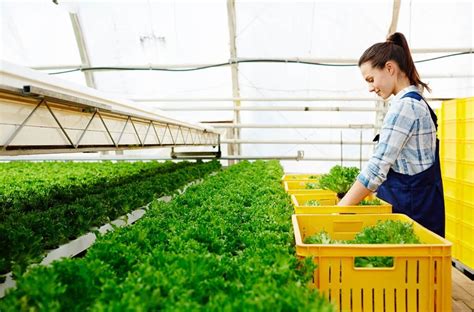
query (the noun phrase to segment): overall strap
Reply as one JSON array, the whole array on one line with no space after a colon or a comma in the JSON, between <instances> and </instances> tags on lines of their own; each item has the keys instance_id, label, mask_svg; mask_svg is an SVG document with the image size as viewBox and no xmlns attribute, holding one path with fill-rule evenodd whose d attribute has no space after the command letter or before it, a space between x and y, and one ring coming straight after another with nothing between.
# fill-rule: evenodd
<instances>
[{"instance_id":1,"label":"overall strap","mask_svg":"<svg viewBox=\"0 0 474 312\"><path fill-rule=\"evenodd\" d=\"M411 91L402 96L401 99L406 97L415 99L419 101L423 100L426 104L428 108L432 119L435 126L436 130L438 129L437 117L433 110L431 108L426 101L419 93L415 91ZM373 142L378 142L380 138L380 135L378 134L374 137Z\"/></svg>"},{"instance_id":2,"label":"overall strap","mask_svg":"<svg viewBox=\"0 0 474 312\"><path fill-rule=\"evenodd\" d=\"M423 97L417 92L415 91L411 91L402 96L401 98L406 98L406 97L415 99L419 101L423 100L426 104L428 108L432 119L435 125L436 130L438 129L437 118L436 114L434 112Z\"/></svg>"}]
</instances>

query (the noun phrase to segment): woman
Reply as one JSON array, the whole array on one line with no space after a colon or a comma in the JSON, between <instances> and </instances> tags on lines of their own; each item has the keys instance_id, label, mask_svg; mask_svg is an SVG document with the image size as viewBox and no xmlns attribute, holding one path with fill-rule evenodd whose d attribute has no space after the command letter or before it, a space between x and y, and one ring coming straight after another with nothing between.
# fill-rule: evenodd
<instances>
[{"instance_id":1,"label":"woman","mask_svg":"<svg viewBox=\"0 0 474 312\"><path fill-rule=\"evenodd\" d=\"M339 205L355 205L372 192L377 191L377 196L392 204L394 213L403 213L437 234L444 237L445 226L444 200L439 161L439 144L436 137L437 117L420 94L425 89L431 91L425 83L421 81L410 53L407 42L403 34L395 33L388 37L386 42L375 44L366 50L360 58L358 64L364 79L368 82L370 92L374 92L384 99L394 95L380 131L375 140L379 141L371 158Z\"/></svg>"}]
</instances>

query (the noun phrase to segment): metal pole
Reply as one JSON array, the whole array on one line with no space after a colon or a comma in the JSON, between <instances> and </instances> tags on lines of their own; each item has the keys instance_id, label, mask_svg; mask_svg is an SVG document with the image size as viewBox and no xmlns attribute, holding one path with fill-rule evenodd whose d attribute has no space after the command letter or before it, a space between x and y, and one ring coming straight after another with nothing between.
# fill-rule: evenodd
<instances>
[{"instance_id":1,"label":"metal pole","mask_svg":"<svg viewBox=\"0 0 474 312\"><path fill-rule=\"evenodd\" d=\"M323 145L329 145L340 144L340 141L330 140L293 140L289 139L285 140L281 140L277 139L273 140L264 140L256 139L258 140L244 139L239 140L233 139L222 139L221 142L223 144L233 144L237 143L244 144L299 144L309 144L314 145L312 144ZM351 140L347 140L342 143L348 145L374 145L374 142L370 141Z\"/></svg>"},{"instance_id":2,"label":"metal pole","mask_svg":"<svg viewBox=\"0 0 474 312\"><path fill-rule=\"evenodd\" d=\"M228 26L229 33L230 53L230 59L237 59L236 30L236 19L235 0L227 0ZM239 82L238 73L238 63L232 63L231 67L232 89L232 94L233 98L240 98ZM230 155L240 155L240 151L241 147L239 143L235 145L229 145L228 150ZM232 128L232 139L240 139L240 129L236 128ZM235 123L240 123L240 110L234 110L234 119L233 117ZM234 108L241 106L240 100L233 100Z\"/></svg>"},{"instance_id":3,"label":"metal pole","mask_svg":"<svg viewBox=\"0 0 474 312\"><path fill-rule=\"evenodd\" d=\"M294 128L317 129L321 128L324 129L374 129L376 125L372 124L258 124L254 123L244 124L239 124L233 123L235 124L219 123L212 123L213 127L218 129L221 128L268 128L272 129L277 128L281 128L285 129L290 128Z\"/></svg>"},{"instance_id":4,"label":"metal pole","mask_svg":"<svg viewBox=\"0 0 474 312\"><path fill-rule=\"evenodd\" d=\"M343 166L343 144L342 131L340 131L340 165Z\"/></svg>"},{"instance_id":5,"label":"metal pole","mask_svg":"<svg viewBox=\"0 0 474 312\"><path fill-rule=\"evenodd\" d=\"M325 107L303 106L256 106L250 105L235 107L209 106L181 106L167 107L156 107L163 111L171 111L175 112L180 111L187 111L185 112L194 111L247 111L292 111L311 112L309 111L318 112L376 112L382 110L381 108L373 107L355 107L351 106L347 107Z\"/></svg>"},{"instance_id":6,"label":"metal pole","mask_svg":"<svg viewBox=\"0 0 474 312\"><path fill-rule=\"evenodd\" d=\"M91 67L87 46L84 37L78 15L75 13L69 13L75 36L81 60L81 67ZM87 86L92 88L96 88L93 72L91 71L83 71L86 81Z\"/></svg>"},{"instance_id":7,"label":"metal pole","mask_svg":"<svg viewBox=\"0 0 474 312\"><path fill-rule=\"evenodd\" d=\"M362 131L360 131L360 160L359 169L362 170Z\"/></svg>"}]
</instances>

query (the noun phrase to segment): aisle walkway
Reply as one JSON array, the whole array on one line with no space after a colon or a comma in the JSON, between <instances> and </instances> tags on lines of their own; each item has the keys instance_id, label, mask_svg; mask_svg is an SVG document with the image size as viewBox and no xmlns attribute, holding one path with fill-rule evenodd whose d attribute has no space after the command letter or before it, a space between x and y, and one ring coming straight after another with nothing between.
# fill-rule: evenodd
<instances>
[{"instance_id":1,"label":"aisle walkway","mask_svg":"<svg viewBox=\"0 0 474 312\"><path fill-rule=\"evenodd\" d=\"M454 267L452 267L452 312L470 312L474 311L474 281L471 281L469 278Z\"/></svg>"}]
</instances>

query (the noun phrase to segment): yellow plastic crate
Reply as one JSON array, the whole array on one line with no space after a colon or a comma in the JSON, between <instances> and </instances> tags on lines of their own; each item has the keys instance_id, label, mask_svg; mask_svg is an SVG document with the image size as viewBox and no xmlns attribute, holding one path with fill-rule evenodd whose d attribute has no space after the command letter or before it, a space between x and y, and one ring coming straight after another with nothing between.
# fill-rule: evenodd
<instances>
[{"instance_id":1,"label":"yellow plastic crate","mask_svg":"<svg viewBox=\"0 0 474 312\"><path fill-rule=\"evenodd\" d=\"M460 182L455 179L451 178L443 177L443 188L445 197L448 196L448 197L457 199L458 198L460 199L462 196L462 186Z\"/></svg>"},{"instance_id":2,"label":"yellow plastic crate","mask_svg":"<svg viewBox=\"0 0 474 312\"><path fill-rule=\"evenodd\" d=\"M456 180L456 183L464 183L462 182L473 183L474 181L474 161L469 161L446 159L441 159L441 170L443 178L453 179Z\"/></svg>"},{"instance_id":3,"label":"yellow plastic crate","mask_svg":"<svg viewBox=\"0 0 474 312\"><path fill-rule=\"evenodd\" d=\"M445 207L445 211L446 215L450 215L454 218L459 218L461 217L461 213L460 206L461 206L460 201L446 194L444 195Z\"/></svg>"},{"instance_id":4,"label":"yellow plastic crate","mask_svg":"<svg viewBox=\"0 0 474 312\"><path fill-rule=\"evenodd\" d=\"M291 197L294 208L296 214L317 214L340 213L392 213L392 206L388 203L380 199L382 205L368 205L362 206L358 205L342 206L337 206L338 200L336 194L293 194ZM305 204L310 200L317 200L322 204L319 206L309 206ZM376 197L372 195L365 198L367 200L371 200Z\"/></svg>"},{"instance_id":5,"label":"yellow plastic crate","mask_svg":"<svg viewBox=\"0 0 474 312\"><path fill-rule=\"evenodd\" d=\"M456 258L463 264L467 266L470 270L474 270L474 246L473 246L461 241L459 241L459 248L458 256L460 257Z\"/></svg>"},{"instance_id":6,"label":"yellow plastic crate","mask_svg":"<svg viewBox=\"0 0 474 312\"><path fill-rule=\"evenodd\" d=\"M292 194L327 194L331 195L336 193L334 192L329 190L315 189L307 189L306 187L307 183L316 183L314 182L309 180L307 181L283 181L283 185L286 192L291 195Z\"/></svg>"},{"instance_id":7,"label":"yellow plastic crate","mask_svg":"<svg viewBox=\"0 0 474 312\"><path fill-rule=\"evenodd\" d=\"M474 97L470 97L472 98L464 98L456 99L456 115L458 120L465 120L474 119ZM444 105L444 102L441 104Z\"/></svg>"},{"instance_id":8,"label":"yellow plastic crate","mask_svg":"<svg viewBox=\"0 0 474 312\"><path fill-rule=\"evenodd\" d=\"M457 154L458 140L454 139L444 139L440 141L440 159L444 160L445 159L456 160L457 158Z\"/></svg>"},{"instance_id":9,"label":"yellow plastic crate","mask_svg":"<svg viewBox=\"0 0 474 312\"><path fill-rule=\"evenodd\" d=\"M459 223L459 224L461 235L460 241L464 242L464 243L469 245L474 248L474 227L473 225L468 223L469 222L465 222L461 219Z\"/></svg>"},{"instance_id":10,"label":"yellow plastic crate","mask_svg":"<svg viewBox=\"0 0 474 312\"><path fill-rule=\"evenodd\" d=\"M454 120L450 120L452 121L442 121L439 126L443 129L440 138L440 140L456 140L458 137L458 131L462 131L460 127L458 127L458 123Z\"/></svg>"},{"instance_id":11,"label":"yellow plastic crate","mask_svg":"<svg viewBox=\"0 0 474 312\"><path fill-rule=\"evenodd\" d=\"M457 260L459 257L459 240L461 233L460 234L461 231L459 225L459 219L454 216L450 214L446 213L445 226L446 224L445 233L446 239L447 239L452 242L452 257L456 258Z\"/></svg>"},{"instance_id":12,"label":"yellow plastic crate","mask_svg":"<svg viewBox=\"0 0 474 312\"><path fill-rule=\"evenodd\" d=\"M457 150L457 154L455 158L456 159L462 161L474 162L474 140L470 139L472 140L457 140L456 142L457 146L454 148Z\"/></svg>"},{"instance_id":13,"label":"yellow plastic crate","mask_svg":"<svg viewBox=\"0 0 474 312\"><path fill-rule=\"evenodd\" d=\"M457 139L462 140L470 140L470 141L474 140L474 121L472 120L458 120L457 123L457 131L456 129L457 135Z\"/></svg>"},{"instance_id":14,"label":"yellow plastic crate","mask_svg":"<svg viewBox=\"0 0 474 312\"><path fill-rule=\"evenodd\" d=\"M464 182L460 183L461 187L462 185L462 190L461 195L462 193L460 200L463 202L465 202L471 205L474 205L474 183Z\"/></svg>"},{"instance_id":15,"label":"yellow plastic crate","mask_svg":"<svg viewBox=\"0 0 474 312\"><path fill-rule=\"evenodd\" d=\"M456 208L458 209L460 213L458 213L458 218L471 225L472 226L474 226L474 205L470 204L466 202L459 202L459 206ZM471 236L471 241L474 240L474 237Z\"/></svg>"},{"instance_id":16,"label":"yellow plastic crate","mask_svg":"<svg viewBox=\"0 0 474 312\"><path fill-rule=\"evenodd\" d=\"M452 258L460 260L459 259L460 251L459 251L461 247L460 248L460 243L458 239L455 237L447 233L445 235L447 240L451 242L452 244Z\"/></svg>"},{"instance_id":17,"label":"yellow plastic crate","mask_svg":"<svg viewBox=\"0 0 474 312\"><path fill-rule=\"evenodd\" d=\"M472 183L474 182L474 161L457 161L456 165L457 169L457 179L459 179L463 182Z\"/></svg>"},{"instance_id":18,"label":"yellow plastic crate","mask_svg":"<svg viewBox=\"0 0 474 312\"><path fill-rule=\"evenodd\" d=\"M441 115L443 119L444 120L448 121L457 119L457 110L458 106L456 100L449 100L447 101L443 101L441 107Z\"/></svg>"},{"instance_id":19,"label":"yellow plastic crate","mask_svg":"<svg viewBox=\"0 0 474 312\"><path fill-rule=\"evenodd\" d=\"M458 102L458 106L457 108L460 112L461 116L466 119L474 119L474 97L469 97L471 98L460 99Z\"/></svg>"},{"instance_id":20,"label":"yellow plastic crate","mask_svg":"<svg viewBox=\"0 0 474 312\"><path fill-rule=\"evenodd\" d=\"M318 266L313 275L312 287L316 287L343 311L451 311L451 243L420 225L405 215L399 214L361 214L357 215L293 215L292 220L296 243L296 255L301 258L310 256ZM423 243L406 245L392 244L381 244L377 245L363 244L341 244L327 245L307 244L303 243L304 238L325 229L333 239L340 240L352 239L365 226L373 225L379 220L387 219L413 222L415 232ZM354 268L354 259L358 256L389 256L394 257L394 266L389 268Z\"/></svg>"},{"instance_id":21,"label":"yellow plastic crate","mask_svg":"<svg viewBox=\"0 0 474 312\"><path fill-rule=\"evenodd\" d=\"M283 181L293 181L297 180L300 181L311 180L315 181L319 180L320 176L320 174L293 174L289 173L284 175L283 175L281 179Z\"/></svg>"},{"instance_id":22,"label":"yellow plastic crate","mask_svg":"<svg viewBox=\"0 0 474 312\"><path fill-rule=\"evenodd\" d=\"M441 168L442 176L445 177L453 179L456 179L457 177L457 162L453 159L440 159Z\"/></svg>"}]
</instances>

